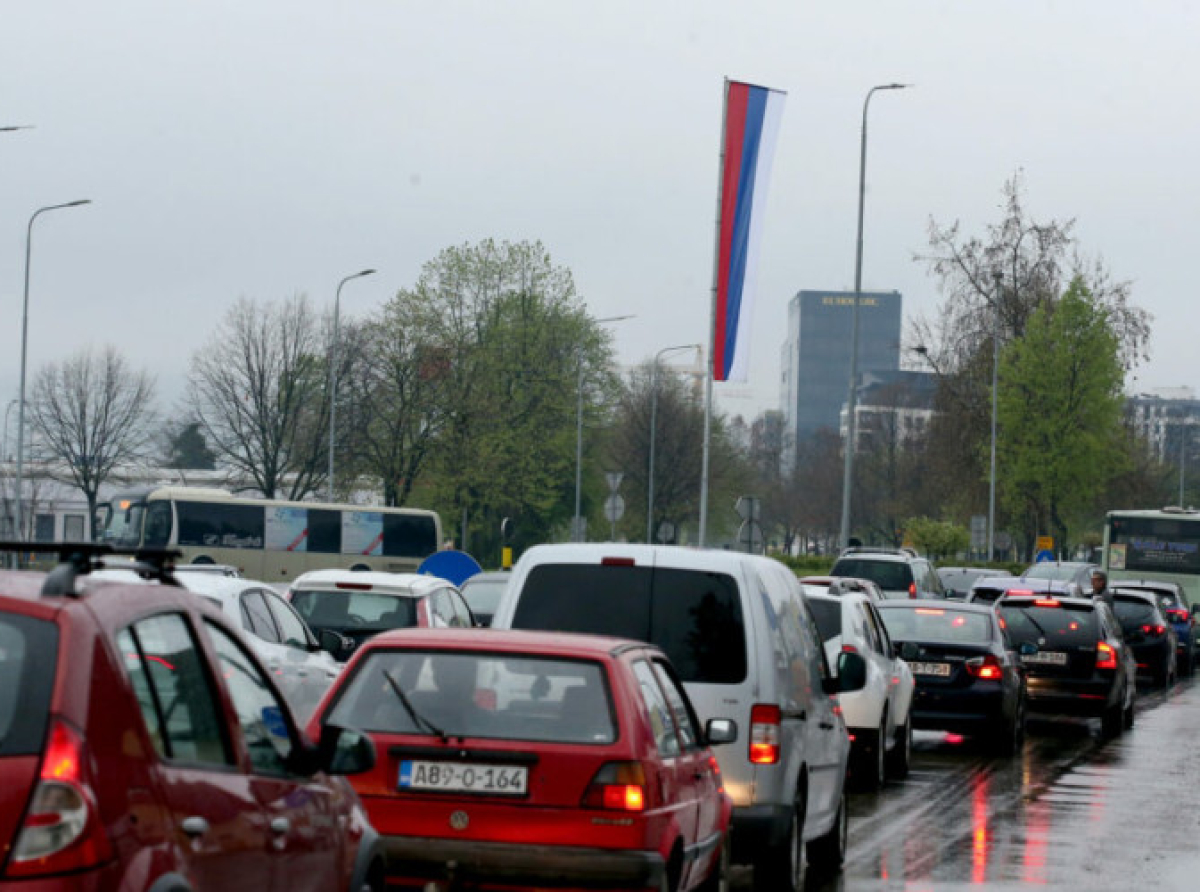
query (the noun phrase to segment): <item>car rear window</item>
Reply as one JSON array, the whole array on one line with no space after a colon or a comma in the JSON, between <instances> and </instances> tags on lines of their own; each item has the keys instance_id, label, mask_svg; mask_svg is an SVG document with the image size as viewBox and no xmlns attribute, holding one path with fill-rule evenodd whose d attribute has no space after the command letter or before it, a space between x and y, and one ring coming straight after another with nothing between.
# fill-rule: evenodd
<instances>
[{"instance_id":1,"label":"car rear window","mask_svg":"<svg viewBox=\"0 0 1200 892\"><path fill-rule=\"evenodd\" d=\"M653 643L665 651L682 682L739 684L747 675L745 624L737 582L727 574L694 570L618 565L576 564L546 564L533 567L524 583L512 623L514 628L607 634Z\"/></svg>"},{"instance_id":2,"label":"car rear window","mask_svg":"<svg viewBox=\"0 0 1200 892\"><path fill-rule=\"evenodd\" d=\"M822 639L827 642L842 634L842 602L833 602L810 597L807 602L816 621Z\"/></svg>"},{"instance_id":3,"label":"car rear window","mask_svg":"<svg viewBox=\"0 0 1200 892\"><path fill-rule=\"evenodd\" d=\"M292 593L291 604L306 622L312 627L330 629L343 633L377 632L395 628L413 627L417 624L416 607L417 599L363 591L337 590L303 590Z\"/></svg>"},{"instance_id":4,"label":"car rear window","mask_svg":"<svg viewBox=\"0 0 1200 892\"><path fill-rule=\"evenodd\" d=\"M377 732L426 735L440 732L479 738L589 744L612 743L618 736L605 672L599 662L533 657L520 654L390 650L375 650L360 663L327 719L336 724Z\"/></svg>"},{"instance_id":5,"label":"car rear window","mask_svg":"<svg viewBox=\"0 0 1200 892\"><path fill-rule=\"evenodd\" d=\"M1124 598L1117 596L1113 600L1114 612L1123 627L1153 622L1157 622L1157 612L1154 606L1139 598Z\"/></svg>"},{"instance_id":6,"label":"car rear window","mask_svg":"<svg viewBox=\"0 0 1200 892\"><path fill-rule=\"evenodd\" d=\"M1028 642L1044 649L1067 646L1094 646L1099 636L1096 614L1090 605L1080 605L1038 606L1034 604L1012 604L1001 601L999 611L1011 640L1016 645Z\"/></svg>"},{"instance_id":7,"label":"car rear window","mask_svg":"<svg viewBox=\"0 0 1200 892\"><path fill-rule=\"evenodd\" d=\"M906 590L914 582L911 568L905 563L897 561L874 561L865 559L845 558L837 561L831 571L831 575L856 577L869 579L885 590Z\"/></svg>"},{"instance_id":8,"label":"car rear window","mask_svg":"<svg viewBox=\"0 0 1200 892\"><path fill-rule=\"evenodd\" d=\"M57 627L52 623L18 615L0 613L0 757L35 754L41 750L53 684L58 638Z\"/></svg>"},{"instance_id":9,"label":"car rear window","mask_svg":"<svg viewBox=\"0 0 1200 892\"><path fill-rule=\"evenodd\" d=\"M940 607L920 607L880 605L880 613L889 634L895 641L930 641L954 643L987 644L993 640L992 624L988 614Z\"/></svg>"}]
</instances>

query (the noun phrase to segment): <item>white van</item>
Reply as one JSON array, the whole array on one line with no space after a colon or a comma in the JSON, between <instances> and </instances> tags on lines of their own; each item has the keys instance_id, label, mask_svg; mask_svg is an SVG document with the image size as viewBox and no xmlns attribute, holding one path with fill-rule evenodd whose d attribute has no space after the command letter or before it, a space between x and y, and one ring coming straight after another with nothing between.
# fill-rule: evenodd
<instances>
[{"instance_id":1,"label":"white van","mask_svg":"<svg viewBox=\"0 0 1200 892\"><path fill-rule=\"evenodd\" d=\"M756 889L789 892L802 887L806 859L816 867L836 868L844 858L847 824L844 786L850 742L834 693L862 688L866 668L859 654L841 654L837 676L830 672L817 628L795 575L776 560L734 552L629 544L535 545L518 560L493 622L494 627L590 632L650 641L668 654L701 718L735 718L742 730L736 743L714 746L726 789L733 800L733 859L754 864Z\"/></svg>"}]
</instances>

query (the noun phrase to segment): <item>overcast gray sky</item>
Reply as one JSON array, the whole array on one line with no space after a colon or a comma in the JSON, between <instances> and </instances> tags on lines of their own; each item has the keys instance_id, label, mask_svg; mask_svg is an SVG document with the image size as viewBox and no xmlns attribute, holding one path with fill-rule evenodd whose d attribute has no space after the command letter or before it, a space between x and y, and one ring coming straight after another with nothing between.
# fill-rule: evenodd
<instances>
[{"instance_id":1,"label":"overcast gray sky","mask_svg":"<svg viewBox=\"0 0 1200 892\"><path fill-rule=\"evenodd\" d=\"M1037 219L1076 217L1079 245L1133 285L1133 300L1153 314L1152 360L1138 370L1133 389L1200 384L1194 352L1196 247L1200 5L1191 0L1039 2L747 2L618 0L529 2L240 0L5 0L0 35L0 125L35 124L36 130L0 134L0 390L5 406L17 393L26 224L36 208L85 197L94 205L41 215L34 229L28 369L87 345L111 343L158 377L163 394L178 395L192 354L238 295L274 300L302 291L329 306L339 279L366 266L380 271L343 289L343 313L364 314L416 279L422 265L445 247L486 238L542 240L556 262L570 268L593 315L638 314L613 328L621 361L635 364L668 345L707 341L723 77L788 91L767 208L749 385L715 385L723 409L748 415L777 405L787 300L800 288L852 288L861 108L872 84L914 82L914 90L877 95L871 103L863 285L904 292L906 317L935 312L941 297L913 254L924 249L930 218L975 232L1000 219L1001 185L1023 168L1027 206Z\"/></svg>"}]
</instances>

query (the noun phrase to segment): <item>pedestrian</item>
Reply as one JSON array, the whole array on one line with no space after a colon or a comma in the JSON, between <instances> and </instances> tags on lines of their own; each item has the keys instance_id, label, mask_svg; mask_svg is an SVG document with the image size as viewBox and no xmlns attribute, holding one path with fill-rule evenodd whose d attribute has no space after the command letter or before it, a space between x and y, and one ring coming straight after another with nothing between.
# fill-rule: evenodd
<instances>
[{"instance_id":1,"label":"pedestrian","mask_svg":"<svg viewBox=\"0 0 1200 892\"><path fill-rule=\"evenodd\" d=\"M1090 596L1094 599L1100 599L1112 604L1112 596L1108 586L1108 578L1106 572L1098 568L1092 571L1091 578L1091 589Z\"/></svg>"}]
</instances>

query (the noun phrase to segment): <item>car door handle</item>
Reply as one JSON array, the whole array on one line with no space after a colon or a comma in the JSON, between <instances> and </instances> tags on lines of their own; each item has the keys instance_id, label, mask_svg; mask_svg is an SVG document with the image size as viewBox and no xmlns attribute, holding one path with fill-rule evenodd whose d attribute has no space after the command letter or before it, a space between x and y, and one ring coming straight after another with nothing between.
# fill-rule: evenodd
<instances>
[{"instance_id":1,"label":"car door handle","mask_svg":"<svg viewBox=\"0 0 1200 892\"><path fill-rule=\"evenodd\" d=\"M277 835L282 835L287 833L290 829L290 822L288 818L284 817L276 817L270 821L270 828L273 833Z\"/></svg>"},{"instance_id":2,"label":"car door handle","mask_svg":"<svg viewBox=\"0 0 1200 892\"><path fill-rule=\"evenodd\" d=\"M205 835L209 829L209 824L205 818L198 816L191 816L184 819L181 824L183 831L189 836L195 838Z\"/></svg>"}]
</instances>

